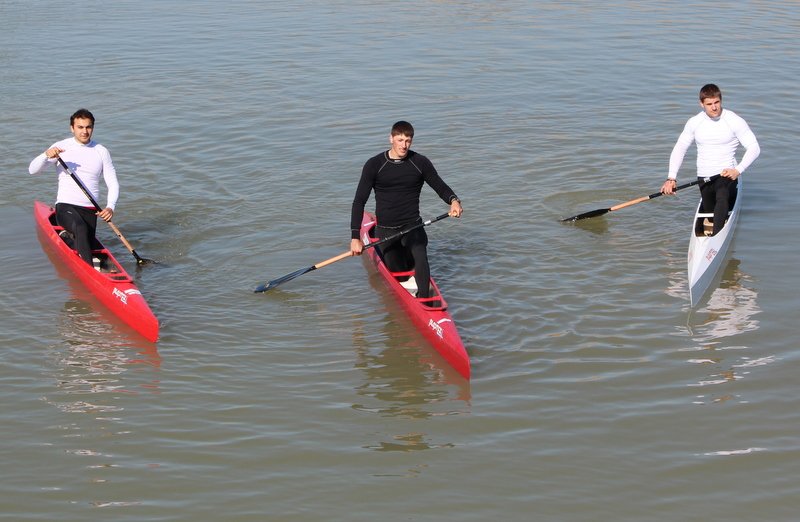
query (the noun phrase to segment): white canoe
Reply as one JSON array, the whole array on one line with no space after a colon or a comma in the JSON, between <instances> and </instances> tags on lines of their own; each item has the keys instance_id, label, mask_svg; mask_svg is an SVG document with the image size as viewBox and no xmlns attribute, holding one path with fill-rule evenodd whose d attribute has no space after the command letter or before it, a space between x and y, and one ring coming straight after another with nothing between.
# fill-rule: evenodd
<instances>
[{"instance_id":1,"label":"white canoe","mask_svg":"<svg viewBox=\"0 0 800 522\"><path fill-rule=\"evenodd\" d=\"M716 236L706 236L704 230L704 219L713 222L713 213L701 213L702 201L698 204L693 221L687 258L688 266L688 278L691 306L697 305L710 287L722 265L733 238L741 207L743 182L740 176L738 183L738 191L733 207L730 211L725 226Z\"/></svg>"}]
</instances>

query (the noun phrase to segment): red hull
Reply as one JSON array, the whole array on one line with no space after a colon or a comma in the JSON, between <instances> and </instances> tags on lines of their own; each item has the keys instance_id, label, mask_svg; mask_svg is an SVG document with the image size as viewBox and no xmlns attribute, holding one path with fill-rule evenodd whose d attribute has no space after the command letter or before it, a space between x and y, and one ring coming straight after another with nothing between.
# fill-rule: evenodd
<instances>
[{"instance_id":1,"label":"red hull","mask_svg":"<svg viewBox=\"0 0 800 522\"><path fill-rule=\"evenodd\" d=\"M414 272L390 272L374 247L364 252L372 261L385 282L417 328L444 359L464 378L469 379L471 372L469 356L450 315L447 311L447 304L433 279L430 282L432 290L430 299L418 299L399 283L405 280ZM373 214L365 213L362 220L361 231L361 239L366 244L377 241L372 233L377 222Z\"/></svg>"},{"instance_id":2,"label":"red hull","mask_svg":"<svg viewBox=\"0 0 800 522\"><path fill-rule=\"evenodd\" d=\"M58 234L62 229L55 224L55 209L37 200L34 204L34 216L41 236L52 249L58 258L83 284L97 299L125 323L151 342L157 342L159 330L158 321L130 276L103 245L92 252L103 261L103 271L98 271L81 259L74 250L67 245Z\"/></svg>"}]
</instances>

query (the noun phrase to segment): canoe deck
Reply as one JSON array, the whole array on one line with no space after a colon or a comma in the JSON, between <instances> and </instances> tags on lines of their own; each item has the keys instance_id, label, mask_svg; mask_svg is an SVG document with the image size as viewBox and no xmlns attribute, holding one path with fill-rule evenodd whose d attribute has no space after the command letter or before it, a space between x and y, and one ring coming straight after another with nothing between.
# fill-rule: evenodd
<instances>
[{"instance_id":1,"label":"canoe deck","mask_svg":"<svg viewBox=\"0 0 800 522\"><path fill-rule=\"evenodd\" d=\"M58 262L69 269L97 299L121 320L151 342L157 342L159 331L158 321L131 277L108 249L95 238L92 253L95 263L91 266L82 259L73 248L71 239L57 223L55 217L55 209L37 200L34 204L34 214L42 244L50 249Z\"/></svg>"},{"instance_id":2,"label":"canoe deck","mask_svg":"<svg viewBox=\"0 0 800 522\"><path fill-rule=\"evenodd\" d=\"M696 306L710 289L719 274L721 267L731 245L739 215L742 196L742 184L740 179L737 187L737 191L724 226L716 235L711 235L713 228L713 214L704 212L702 200L698 203L694 216L687 258L687 268L689 288L690 306Z\"/></svg>"},{"instance_id":3,"label":"canoe deck","mask_svg":"<svg viewBox=\"0 0 800 522\"><path fill-rule=\"evenodd\" d=\"M433 277L429 280L430 298L417 298L417 288L418 282L414 280L414 270L390 271L383 261L379 247L367 249L365 253L417 329L444 359L464 378L469 379L471 374L469 357L462 340L448 311L448 305ZM361 238L364 245L378 241L374 234L376 223L374 215L366 212L362 220Z\"/></svg>"}]
</instances>

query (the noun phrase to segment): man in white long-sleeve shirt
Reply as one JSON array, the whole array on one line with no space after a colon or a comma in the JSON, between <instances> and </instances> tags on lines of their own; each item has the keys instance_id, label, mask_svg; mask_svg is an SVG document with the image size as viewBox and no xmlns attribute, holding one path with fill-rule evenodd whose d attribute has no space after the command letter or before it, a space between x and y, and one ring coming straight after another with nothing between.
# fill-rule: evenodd
<instances>
[{"instance_id":1,"label":"man in white long-sleeve shirt","mask_svg":"<svg viewBox=\"0 0 800 522\"><path fill-rule=\"evenodd\" d=\"M715 84L707 84L701 88L699 95L700 103L703 111L688 120L671 153L669 165L668 177L660 189L662 194L674 194L677 176L687 150L695 142L697 146L697 177L704 178L719 175L719 177L707 182L703 181L699 183L704 212L713 212L714 216L713 234L718 233L723 227L732 203L735 199L738 185L737 179L754 161L760 155L760 149L757 139L745 120L730 110L722 108L722 95L720 90ZM737 163L735 155L739 145L744 146L745 152L741 160Z\"/></svg>"},{"instance_id":2,"label":"man in white long-sleeve shirt","mask_svg":"<svg viewBox=\"0 0 800 522\"><path fill-rule=\"evenodd\" d=\"M92 265L91 250L95 235L97 215L106 221L111 221L119 193L119 186L115 170L109 151L103 146L92 140L95 119L91 112L81 108L70 117L70 126L72 137L56 142L44 152L33 159L29 167L30 174L38 174L50 167L58 174L59 181L56 202L56 217L58 224L73 236L75 248L82 259ZM98 212L77 184L56 160L60 156L73 171L97 201L102 177L107 189L107 201L105 209Z\"/></svg>"}]
</instances>

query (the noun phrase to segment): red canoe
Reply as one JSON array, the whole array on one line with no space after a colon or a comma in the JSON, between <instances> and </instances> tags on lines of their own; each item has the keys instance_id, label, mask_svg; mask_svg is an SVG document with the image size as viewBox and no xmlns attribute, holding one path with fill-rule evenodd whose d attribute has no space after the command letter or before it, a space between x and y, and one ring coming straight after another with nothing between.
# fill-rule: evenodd
<instances>
[{"instance_id":1,"label":"red canoe","mask_svg":"<svg viewBox=\"0 0 800 522\"><path fill-rule=\"evenodd\" d=\"M56 224L54 208L37 200L34 204L34 216L44 245L52 247L56 259L60 260L84 285L104 305L124 322L148 340L155 343L158 338L159 327L158 321L130 276L107 249L98 241L93 252L93 257L99 259L99 270L89 265L58 235L64 229Z\"/></svg>"},{"instance_id":2,"label":"red canoe","mask_svg":"<svg viewBox=\"0 0 800 522\"><path fill-rule=\"evenodd\" d=\"M390 272L381 258L377 248L371 248L364 251L372 261L384 281L401 304L413 323L443 358L465 378L469 380L471 371L469 357L452 319L447 310L447 304L434 280L430 279L431 297L425 299L415 297L416 286L413 279L414 271ZM363 218L360 232L362 241L366 244L378 241L374 234L377 221L373 214L365 212Z\"/></svg>"}]
</instances>

